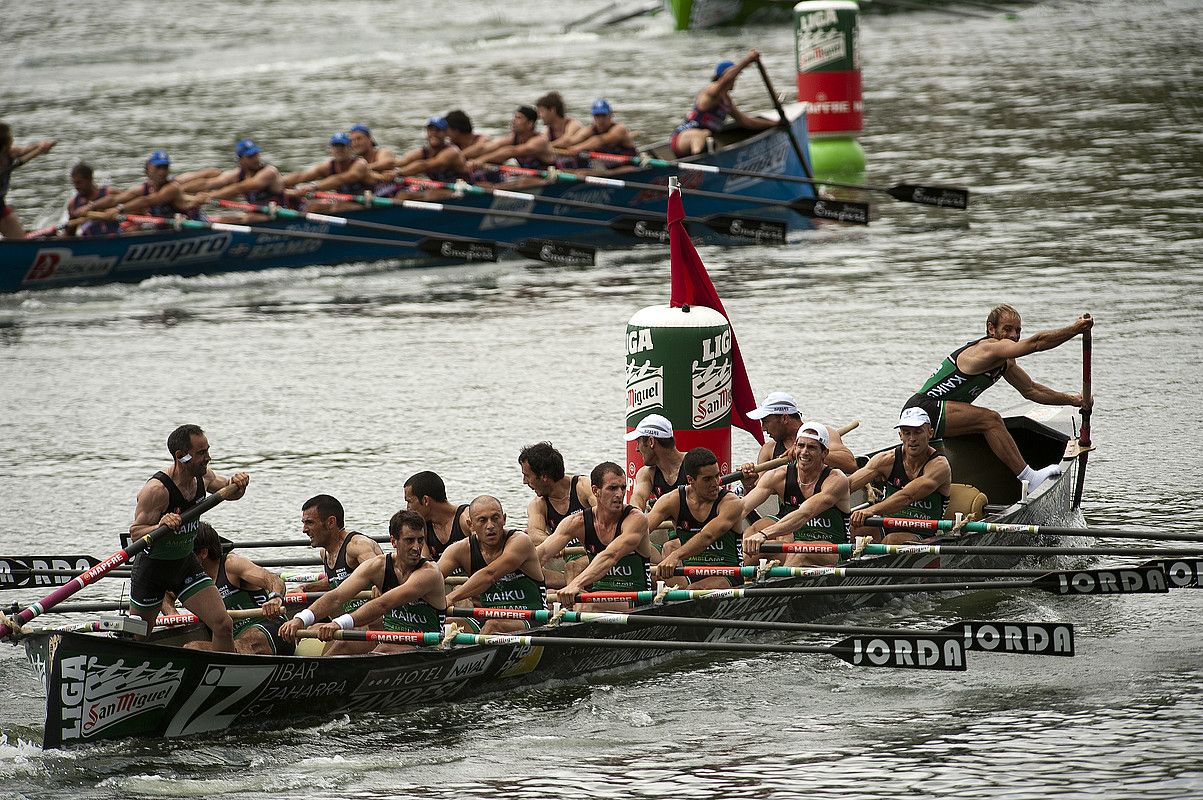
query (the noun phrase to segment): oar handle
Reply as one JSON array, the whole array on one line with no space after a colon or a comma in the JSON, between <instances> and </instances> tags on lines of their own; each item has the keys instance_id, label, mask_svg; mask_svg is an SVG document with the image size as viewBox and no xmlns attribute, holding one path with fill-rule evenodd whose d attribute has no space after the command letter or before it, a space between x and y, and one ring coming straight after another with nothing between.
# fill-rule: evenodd
<instances>
[{"instance_id":1,"label":"oar handle","mask_svg":"<svg viewBox=\"0 0 1203 800\"><path fill-rule=\"evenodd\" d=\"M791 458L783 456L755 465L754 473L759 474L790 463ZM836 429L837 434L843 436L860 426L860 420L853 420ZM720 477L720 481L723 485L732 483L744 477L744 472L738 471Z\"/></svg>"}]
</instances>

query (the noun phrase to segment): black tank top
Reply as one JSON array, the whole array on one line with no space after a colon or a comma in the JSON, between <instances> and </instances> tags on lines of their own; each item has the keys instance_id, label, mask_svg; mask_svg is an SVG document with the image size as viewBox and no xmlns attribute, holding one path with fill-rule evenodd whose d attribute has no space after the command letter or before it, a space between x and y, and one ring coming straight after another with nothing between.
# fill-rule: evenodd
<instances>
[{"instance_id":1,"label":"black tank top","mask_svg":"<svg viewBox=\"0 0 1203 800\"><path fill-rule=\"evenodd\" d=\"M462 514L469 504L462 504L457 508L453 519L448 540L445 544L438 538L432 521L426 521L426 543L431 560L437 561L445 550L452 544L466 538L461 526L461 521Z\"/></svg>"},{"instance_id":2,"label":"black tank top","mask_svg":"<svg viewBox=\"0 0 1203 800\"><path fill-rule=\"evenodd\" d=\"M651 561L636 550L622 557L611 568L608 574L601 577L590 586L595 590L619 590L640 591L650 589L653 585L650 573ZM600 541L595 525L595 516L592 508L584 508L583 513L584 530L583 544L588 556L594 557L608 546ZM625 505L620 514L615 526L615 537L619 535L624 521L631 512L635 511L635 506Z\"/></svg>"},{"instance_id":3,"label":"black tank top","mask_svg":"<svg viewBox=\"0 0 1203 800\"><path fill-rule=\"evenodd\" d=\"M179 529L167 534L153 543L147 553L149 557L166 560L184 558L192 552L194 539L199 530L200 518L181 524ZM181 514L201 503L206 496L203 478L197 475L195 493L192 499L185 498L177 485L165 472L157 471L150 480L158 480L166 489L169 496L168 505L164 513L172 513Z\"/></svg>"},{"instance_id":4,"label":"black tank top","mask_svg":"<svg viewBox=\"0 0 1203 800\"><path fill-rule=\"evenodd\" d=\"M547 529L549 533L553 532L564 519L583 509L577 491L578 482L581 476L577 475L572 477L567 511L562 514L555 509L548 497L544 497L545 513L548 522Z\"/></svg>"},{"instance_id":5,"label":"black tank top","mask_svg":"<svg viewBox=\"0 0 1203 800\"><path fill-rule=\"evenodd\" d=\"M352 538L356 536L364 536L360 533L352 531L346 535L337 553L333 564L324 563L324 569L330 588L335 588L350 575L353 570L348 565L346 553L348 545Z\"/></svg>"},{"instance_id":6,"label":"black tank top","mask_svg":"<svg viewBox=\"0 0 1203 800\"><path fill-rule=\"evenodd\" d=\"M261 589L250 590L243 587L233 585L230 581L225 568L226 558L224 554L220 560L215 585L224 601L239 592L245 592L254 602L256 606L261 606L268 601L268 591Z\"/></svg>"},{"instance_id":7,"label":"black tank top","mask_svg":"<svg viewBox=\"0 0 1203 800\"><path fill-rule=\"evenodd\" d=\"M675 483L669 483L660 468L657 466L653 468L651 500L655 500L674 489L685 485L685 478L680 467L678 468L677 479Z\"/></svg>"}]
</instances>

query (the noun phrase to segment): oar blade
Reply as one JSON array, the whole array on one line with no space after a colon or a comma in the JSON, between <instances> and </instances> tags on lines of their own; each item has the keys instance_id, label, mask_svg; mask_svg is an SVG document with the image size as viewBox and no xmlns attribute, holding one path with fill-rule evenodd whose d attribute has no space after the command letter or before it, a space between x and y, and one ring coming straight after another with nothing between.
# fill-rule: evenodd
<instances>
[{"instance_id":1,"label":"oar blade","mask_svg":"<svg viewBox=\"0 0 1203 800\"><path fill-rule=\"evenodd\" d=\"M1036 579L1031 583L1034 587L1057 595L1090 595L1167 593L1169 589L1166 573L1160 566L1084 570L1073 570L1053 572Z\"/></svg>"},{"instance_id":2,"label":"oar blade","mask_svg":"<svg viewBox=\"0 0 1203 800\"><path fill-rule=\"evenodd\" d=\"M968 190L952 187L936 187L906 184L899 184L885 190L890 196L900 201L962 210L967 209L969 198Z\"/></svg>"},{"instance_id":3,"label":"oar blade","mask_svg":"<svg viewBox=\"0 0 1203 800\"><path fill-rule=\"evenodd\" d=\"M1141 568L1159 568L1166 574L1168 584L1171 589L1182 588L1200 588L1200 576L1203 572L1203 559L1191 558L1182 558L1178 559L1157 559L1142 563Z\"/></svg>"},{"instance_id":4,"label":"oar blade","mask_svg":"<svg viewBox=\"0 0 1203 800\"><path fill-rule=\"evenodd\" d=\"M830 220L852 224L869 225L869 204L862 203L801 197L789 202L789 207L800 214L813 218Z\"/></svg>"},{"instance_id":5,"label":"oar blade","mask_svg":"<svg viewBox=\"0 0 1203 800\"><path fill-rule=\"evenodd\" d=\"M597 247L558 240L536 238L521 240L514 245L514 251L526 257L550 264L562 266L593 266L596 262Z\"/></svg>"},{"instance_id":6,"label":"oar blade","mask_svg":"<svg viewBox=\"0 0 1203 800\"><path fill-rule=\"evenodd\" d=\"M499 258L496 242L482 241L472 241L452 238L432 237L425 237L417 243L419 250L428 254L453 259L470 262L496 262Z\"/></svg>"},{"instance_id":7,"label":"oar blade","mask_svg":"<svg viewBox=\"0 0 1203 800\"><path fill-rule=\"evenodd\" d=\"M67 583L73 579L72 571L82 572L98 565L100 560L84 555L64 555L44 556L22 555L20 556L0 556L0 591L7 590L60 586ZM58 571L59 574L47 574L51 571Z\"/></svg>"},{"instance_id":8,"label":"oar blade","mask_svg":"<svg viewBox=\"0 0 1203 800\"><path fill-rule=\"evenodd\" d=\"M880 667L927 670L965 671L965 646L959 639L949 638L938 639L915 636L854 636L845 639L832 646L830 652L853 666Z\"/></svg>"},{"instance_id":9,"label":"oar blade","mask_svg":"<svg viewBox=\"0 0 1203 800\"><path fill-rule=\"evenodd\" d=\"M668 224L666 220L627 216L620 216L609 222L610 227L614 230L636 238L664 243L669 242Z\"/></svg>"},{"instance_id":10,"label":"oar blade","mask_svg":"<svg viewBox=\"0 0 1203 800\"><path fill-rule=\"evenodd\" d=\"M722 214L715 214L704 219L703 224L715 231L733 238L764 244L785 244L788 231L788 224L782 221L750 217L745 217Z\"/></svg>"},{"instance_id":11,"label":"oar blade","mask_svg":"<svg viewBox=\"0 0 1203 800\"><path fill-rule=\"evenodd\" d=\"M942 628L940 632L960 636L966 650L1023 655L1073 657L1075 653L1073 624L1068 623L964 620Z\"/></svg>"}]
</instances>

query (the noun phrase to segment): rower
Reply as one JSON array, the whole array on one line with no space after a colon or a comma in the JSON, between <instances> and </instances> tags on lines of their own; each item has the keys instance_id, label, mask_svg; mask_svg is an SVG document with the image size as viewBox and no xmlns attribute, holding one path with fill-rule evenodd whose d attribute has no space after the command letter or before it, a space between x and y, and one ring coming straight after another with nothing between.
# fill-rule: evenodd
<instances>
[{"instance_id":1,"label":"rower","mask_svg":"<svg viewBox=\"0 0 1203 800\"><path fill-rule=\"evenodd\" d=\"M284 580L277 574L267 570L242 555L228 551L224 545L234 546L222 540L210 524L201 521L194 544L194 552L201 566L214 583L227 610L259 608L262 612L262 616L233 620L232 632L237 653L276 655L294 655L296 645L279 637L279 629L282 623L283 597L286 587Z\"/></svg>"},{"instance_id":2,"label":"rower","mask_svg":"<svg viewBox=\"0 0 1203 800\"><path fill-rule=\"evenodd\" d=\"M448 139L449 124L444 117L431 117L426 123L424 130L425 144L406 153L396 162L396 177L424 174L431 180L447 183L462 179L466 180L470 178L466 159L460 149Z\"/></svg>"},{"instance_id":3,"label":"rower","mask_svg":"<svg viewBox=\"0 0 1203 800\"><path fill-rule=\"evenodd\" d=\"M470 529L469 504L454 505L448 502L445 484L441 477L432 471L421 471L409 477L404 484L403 491L407 510L415 512L425 520L425 544L422 556L437 562L447 547L466 538L466 531Z\"/></svg>"},{"instance_id":4,"label":"rower","mask_svg":"<svg viewBox=\"0 0 1203 800\"><path fill-rule=\"evenodd\" d=\"M451 143L460 149L466 159L476 158L491 143L491 138L486 134L474 132L472 121L466 113L459 109L454 109L446 114L445 118L448 124L447 137Z\"/></svg>"},{"instance_id":5,"label":"rower","mask_svg":"<svg viewBox=\"0 0 1203 800\"><path fill-rule=\"evenodd\" d=\"M276 167L263 161L261 157L262 150L252 139L244 138L235 144L236 167L209 180L194 199L198 204L203 205L213 200L241 197L248 203L265 206L273 203L284 208L294 208L297 204L285 194L284 178ZM267 216L256 213L236 213L228 216L227 221L252 222L266 220Z\"/></svg>"},{"instance_id":6,"label":"rower","mask_svg":"<svg viewBox=\"0 0 1203 800\"><path fill-rule=\"evenodd\" d=\"M630 500L631 505L642 510L673 489L686 485L686 478L680 467L685 455L677 449L672 424L665 416L650 413L642 419L632 431L625 436L627 441L633 441L644 465L636 473Z\"/></svg>"},{"instance_id":7,"label":"rower","mask_svg":"<svg viewBox=\"0 0 1203 800\"><path fill-rule=\"evenodd\" d=\"M718 63L710 83L696 96L694 105L684 120L675 130L671 138L671 147L677 157L698 155L713 147L713 137L720 131L729 114L742 127L751 130L763 130L778 125L776 121L746 115L737 108L731 96L737 77L746 67L759 59L759 52L753 49L738 63L725 60Z\"/></svg>"},{"instance_id":8,"label":"rower","mask_svg":"<svg viewBox=\"0 0 1203 800\"><path fill-rule=\"evenodd\" d=\"M413 511L403 510L393 515L389 523L389 534L394 553L377 555L362 563L336 588L283 624L280 631L282 637L295 642L298 630L314 625L317 620L332 616L352 598L366 590L380 593L351 612L317 626L321 641L333 641L333 632L361 627L373 621L383 619L382 629L391 632L441 633L447 605L443 575L434 563L423 556L425 537L425 520ZM376 653L398 652L413 649L407 645L379 643L370 651Z\"/></svg>"},{"instance_id":9,"label":"rower","mask_svg":"<svg viewBox=\"0 0 1203 800\"><path fill-rule=\"evenodd\" d=\"M352 152L366 161L369 168L368 182L372 184L373 188L383 186L391 183L392 173L392 166L396 160L396 154L391 148L380 147L367 126L360 122L351 126L348 133Z\"/></svg>"},{"instance_id":10,"label":"rower","mask_svg":"<svg viewBox=\"0 0 1203 800\"><path fill-rule=\"evenodd\" d=\"M371 189L370 169L367 161L353 152L350 146L351 139L347 133L339 132L332 135L329 140L330 158L313 165L304 170L284 175L284 182L289 196L299 199L305 198L310 192L329 191L347 194L361 194ZM358 203L348 202L336 203L310 202L307 207L311 210L343 210L360 207Z\"/></svg>"},{"instance_id":11,"label":"rower","mask_svg":"<svg viewBox=\"0 0 1203 800\"><path fill-rule=\"evenodd\" d=\"M468 576L467 581L447 594L448 605L471 600L476 607L546 610L546 591L543 572L534 546L526 532L505 530L506 517L499 500L484 494L470 503L471 531L467 539L449 545L437 564L444 576L462 572ZM492 619L481 625L473 620L466 620L472 628L487 634L511 632L531 627L527 621Z\"/></svg>"},{"instance_id":12,"label":"rower","mask_svg":"<svg viewBox=\"0 0 1203 800\"><path fill-rule=\"evenodd\" d=\"M556 158L555 153L546 135L537 131L537 112L529 106L520 106L515 111L511 120L511 134L495 137L468 165L474 169L485 163L501 164L513 158L519 167L531 169L545 169L555 163Z\"/></svg>"},{"instance_id":13,"label":"rower","mask_svg":"<svg viewBox=\"0 0 1203 800\"><path fill-rule=\"evenodd\" d=\"M631 157L638 155L634 135L626 125L615 121L610 103L605 98L598 98L592 105L593 125L589 128L582 128L575 137L554 145L558 154L578 156L585 165L589 165L588 151ZM603 168L610 168L611 164L602 161Z\"/></svg>"},{"instance_id":14,"label":"rower","mask_svg":"<svg viewBox=\"0 0 1203 800\"><path fill-rule=\"evenodd\" d=\"M720 482L717 457L707 448L697 447L685 453L681 468L686 478L686 485L659 498L648 515L649 530L656 530L664 521L673 521L677 538L666 543L662 551L663 555L655 570L656 577L676 587L688 585L693 589L724 588L743 583L740 577L708 577L697 579L674 577L674 571L678 565L703 567L718 566L736 567L741 565L740 538L736 528L740 525L743 507L739 497L725 489Z\"/></svg>"},{"instance_id":15,"label":"rower","mask_svg":"<svg viewBox=\"0 0 1203 800\"><path fill-rule=\"evenodd\" d=\"M913 406L903 410L896 425L901 443L892 449L877 454L849 478L849 490L855 492L871 482L883 485L884 498L864 508L853 511L851 517L853 532L858 535L871 535L879 539L880 530L864 528L865 519L875 515L928 520L943 520L948 505L952 483L951 467L944 453L930 446L933 430L928 414L921 408ZM897 531L884 536L884 544L900 544L918 541L921 537L911 532Z\"/></svg>"},{"instance_id":16,"label":"rower","mask_svg":"<svg viewBox=\"0 0 1203 800\"><path fill-rule=\"evenodd\" d=\"M94 181L94 169L88 164L81 161L72 168L70 175L73 186L76 192L67 205L68 220L82 219L79 209L109 195L112 190L108 185L97 185ZM77 226L68 226L67 230L78 236L85 237L116 234L120 229L117 222L87 219Z\"/></svg>"},{"instance_id":17,"label":"rower","mask_svg":"<svg viewBox=\"0 0 1203 800\"><path fill-rule=\"evenodd\" d=\"M775 492L782 497L782 513L778 519L762 518L754 524L743 540L747 563L754 564L758 560L760 544L767 540L785 539L790 541L823 544L845 544L849 542L848 522L850 514L849 487L848 479L842 471L825 464L829 443L827 427L814 423L806 423L797 434L794 462L765 475L744 499L743 510L749 513ZM839 559L833 554L789 554L783 563L788 567L833 564Z\"/></svg>"},{"instance_id":18,"label":"rower","mask_svg":"<svg viewBox=\"0 0 1203 800\"><path fill-rule=\"evenodd\" d=\"M170 219L178 214L190 219L201 219L202 215L194 202L187 197L184 183L170 176L171 159L165 150L155 150L147 158L144 166L146 180L138 185L119 193L110 192L106 196L85 204L78 209L79 216L84 216L92 212L105 212L105 218L112 219L121 214L135 213ZM189 174L193 177L208 172Z\"/></svg>"},{"instance_id":19,"label":"rower","mask_svg":"<svg viewBox=\"0 0 1203 800\"><path fill-rule=\"evenodd\" d=\"M202 649L234 651L233 624L212 578L203 569L194 552L194 539L199 530L200 520L182 523L181 514L203 502L206 492L215 492L230 485L236 486L234 495L225 499L236 500L243 496L249 482L249 474L240 472L228 478L217 475L209 466L211 458L208 440L200 426L189 424L178 427L168 437L167 446L174 462L166 469L155 473L138 493L134 518L129 530L131 540L137 540L163 525L174 531L137 554L134 560L130 582L130 613L144 620L150 631L168 590L212 632L212 642L197 644Z\"/></svg>"},{"instance_id":20,"label":"rower","mask_svg":"<svg viewBox=\"0 0 1203 800\"><path fill-rule=\"evenodd\" d=\"M12 206L7 205L6 196L10 185L11 175L19 159L35 154L43 154L50 151L56 144L56 140L43 140L29 145L15 145L11 127L6 123L0 122L0 239L25 239L26 233Z\"/></svg>"},{"instance_id":21,"label":"rower","mask_svg":"<svg viewBox=\"0 0 1203 800\"><path fill-rule=\"evenodd\" d=\"M337 499L326 493L309 498L302 506L302 528L312 547L318 548L323 565L323 575L317 580L300 586L300 591L326 591L336 589L363 563L382 553L380 546L371 538L359 532L345 530L345 509ZM363 653L372 650L372 644L364 642L338 641L327 648L326 655L342 655ZM341 603L342 613L352 613L366 601L353 599Z\"/></svg>"},{"instance_id":22,"label":"rower","mask_svg":"<svg viewBox=\"0 0 1203 800\"><path fill-rule=\"evenodd\" d=\"M555 150L557 143L571 142L587 129L577 120L566 116L565 104L559 92L552 91L539 98L536 102L536 113L545 126L545 135ZM557 150L556 166L567 169L575 168L581 166L577 161L575 154L561 153Z\"/></svg>"},{"instance_id":23,"label":"rower","mask_svg":"<svg viewBox=\"0 0 1203 800\"><path fill-rule=\"evenodd\" d=\"M536 547L555 531L564 519L594 504L594 497L590 487L581 475L567 476L562 455L550 442L541 442L524 448L517 457L525 483L536 495L527 505L527 532ZM553 588L562 587L584 567L583 554L575 554L565 558L566 568L564 572L544 570L546 583Z\"/></svg>"},{"instance_id":24,"label":"rower","mask_svg":"<svg viewBox=\"0 0 1203 800\"><path fill-rule=\"evenodd\" d=\"M552 534L536 549L541 564L561 554L564 548L576 542L582 542L589 558L588 565L559 592L560 601L571 607L580 591L643 591L652 589L651 564L659 557L649 539L647 518L636 506L624 504L627 482L623 468L612 462L603 462L593 469L590 476L590 484L597 503L563 520ZM579 604L577 610L615 610L612 602Z\"/></svg>"},{"instance_id":25,"label":"rower","mask_svg":"<svg viewBox=\"0 0 1203 800\"><path fill-rule=\"evenodd\" d=\"M1016 362L1019 357L1054 348L1093 327L1093 318L1085 314L1066 327L1040 332L1021 341L1021 319L1018 310L1004 304L993 309L986 319L986 336L963 345L948 356L903 407L921 407L932 421L935 438L977 433L982 435L995 455L1021 481L1027 481L1032 491L1050 478L1062 474L1059 461L1038 470L1027 464L999 413L973 405L974 399L1003 377L1026 399L1039 404L1075 406L1084 411L1092 406L1093 398L1083 398L1081 394L1059 392L1035 382Z\"/></svg>"},{"instance_id":26,"label":"rower","mask_svg":"<svg viewBox=\"0 0 1203 800\"><path fill-rule=\"evenodd\" d=\"M760 464L787 455L804 423L794 396L784 392L773 392L768 395L760 406L747 414L748 418L760 420L763 431L773 440L762 445L758 453L756 463ZM857 468L856 458L844 444L838 431L834 427L823 425L827 432L829 446L825 463L848 474ZM746 491L756 484L755 465L746 462L740 469Z\"/></svg>"}]
</instances>

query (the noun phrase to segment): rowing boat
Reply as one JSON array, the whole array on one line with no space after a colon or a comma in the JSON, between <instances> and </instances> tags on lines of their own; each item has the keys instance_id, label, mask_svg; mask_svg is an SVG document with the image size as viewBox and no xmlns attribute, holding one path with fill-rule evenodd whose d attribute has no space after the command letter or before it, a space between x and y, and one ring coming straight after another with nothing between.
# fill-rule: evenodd
<instances>
[{"instance_id":1,"label":"rowing boat","mask_svg":"<svg viewBox=\"0 0 1203 800\"><path fill-rule=\"evenodd\" d=\"M360 242L322 238L331 235L345 237L348 229L321 222L283 218L255 224L256 232L163 229L106 236L33 240L0 240L0 292L118 282L136 282L162 275L184 276L387 260L399 266L431 266L472 260L472 254L440 242L414 242L415 237L373 231ZM356 220L423 230L442 236L482 238L513 244L541 238L619 247L643 240L668 241L661 225L645 232L636 215L620 231L597 226L623 217L614 212L480 194L454 196L442 190L434 199L445 205L557 217L551 220L375 206L345 213ZM731 125L717 136L720 150L687 160L700 164L794 177L806 177L784 127L754 132ZM664 193L612 185L554 181L522 190L548 198L620 207L630 212L664 215ZM712 172L689 172L680 177L684 188L778 201L815 197L810 185ZM690 213L700 217L751 211L756 218L781 221L796 230L810 229L812 222L789 208L707 196L690 196ZM624 181L667 186L668 178L676 174L676 167L649 167L620 172ZM806 148L806 124L801 104L788 109L794 135ZM746 237L713 235L712 240L730 243L761 240L753 231ZM673 158L667 141L647 151L658 157ZM390 239L420 246L397 246Z\"/></svg>"},{"instance_id":2,"label":"rowing boat","mask_svg":"<svg viewBox=\"0 0 1203 800\"><path fill-rule=\"evenodd\" d=\"M585 646L557 647L530 646L519 642L411 651L403 654L325 657L241 655L184 649L180 645L203 634L203 628L157 630L149 642L136 642L110 635L60 630L27 631L21 638L29 660L46 689L45 748L59 748L119 737L174 737L240 728L293 724L337 714L390 711L440 700L472 696L553 679L568 679L671 658L658 648L613 649ZM979 435L951 437L944 442L957 480L984 490L989 501L987 518L992 521L1031 524L1071 521L1076 513L1071 505L1077 460L1071 457L1073 414L1067 409L1027 406L1005 420L1028 463L1039 466L1059 461L1067 471L1026 497ZM873 604L895 595L867 594L794 597L753 597L687 600L637 608L633 614L806 622ZM630 631L592 621L540 628L541 636L707 641L729 638L731 632L668 625ZM945 567L1010 567L1019 557L897 554L853 559L877 567L929 567L937 557ZM829 584L832 578L790 577L765 581L757 585L779 587ZM997 544L1005 540L1002 533L960 535L957 544ZM842 584L884 584L889 578L863 577L842 580Z\"/></svg>"}]
</instances>

